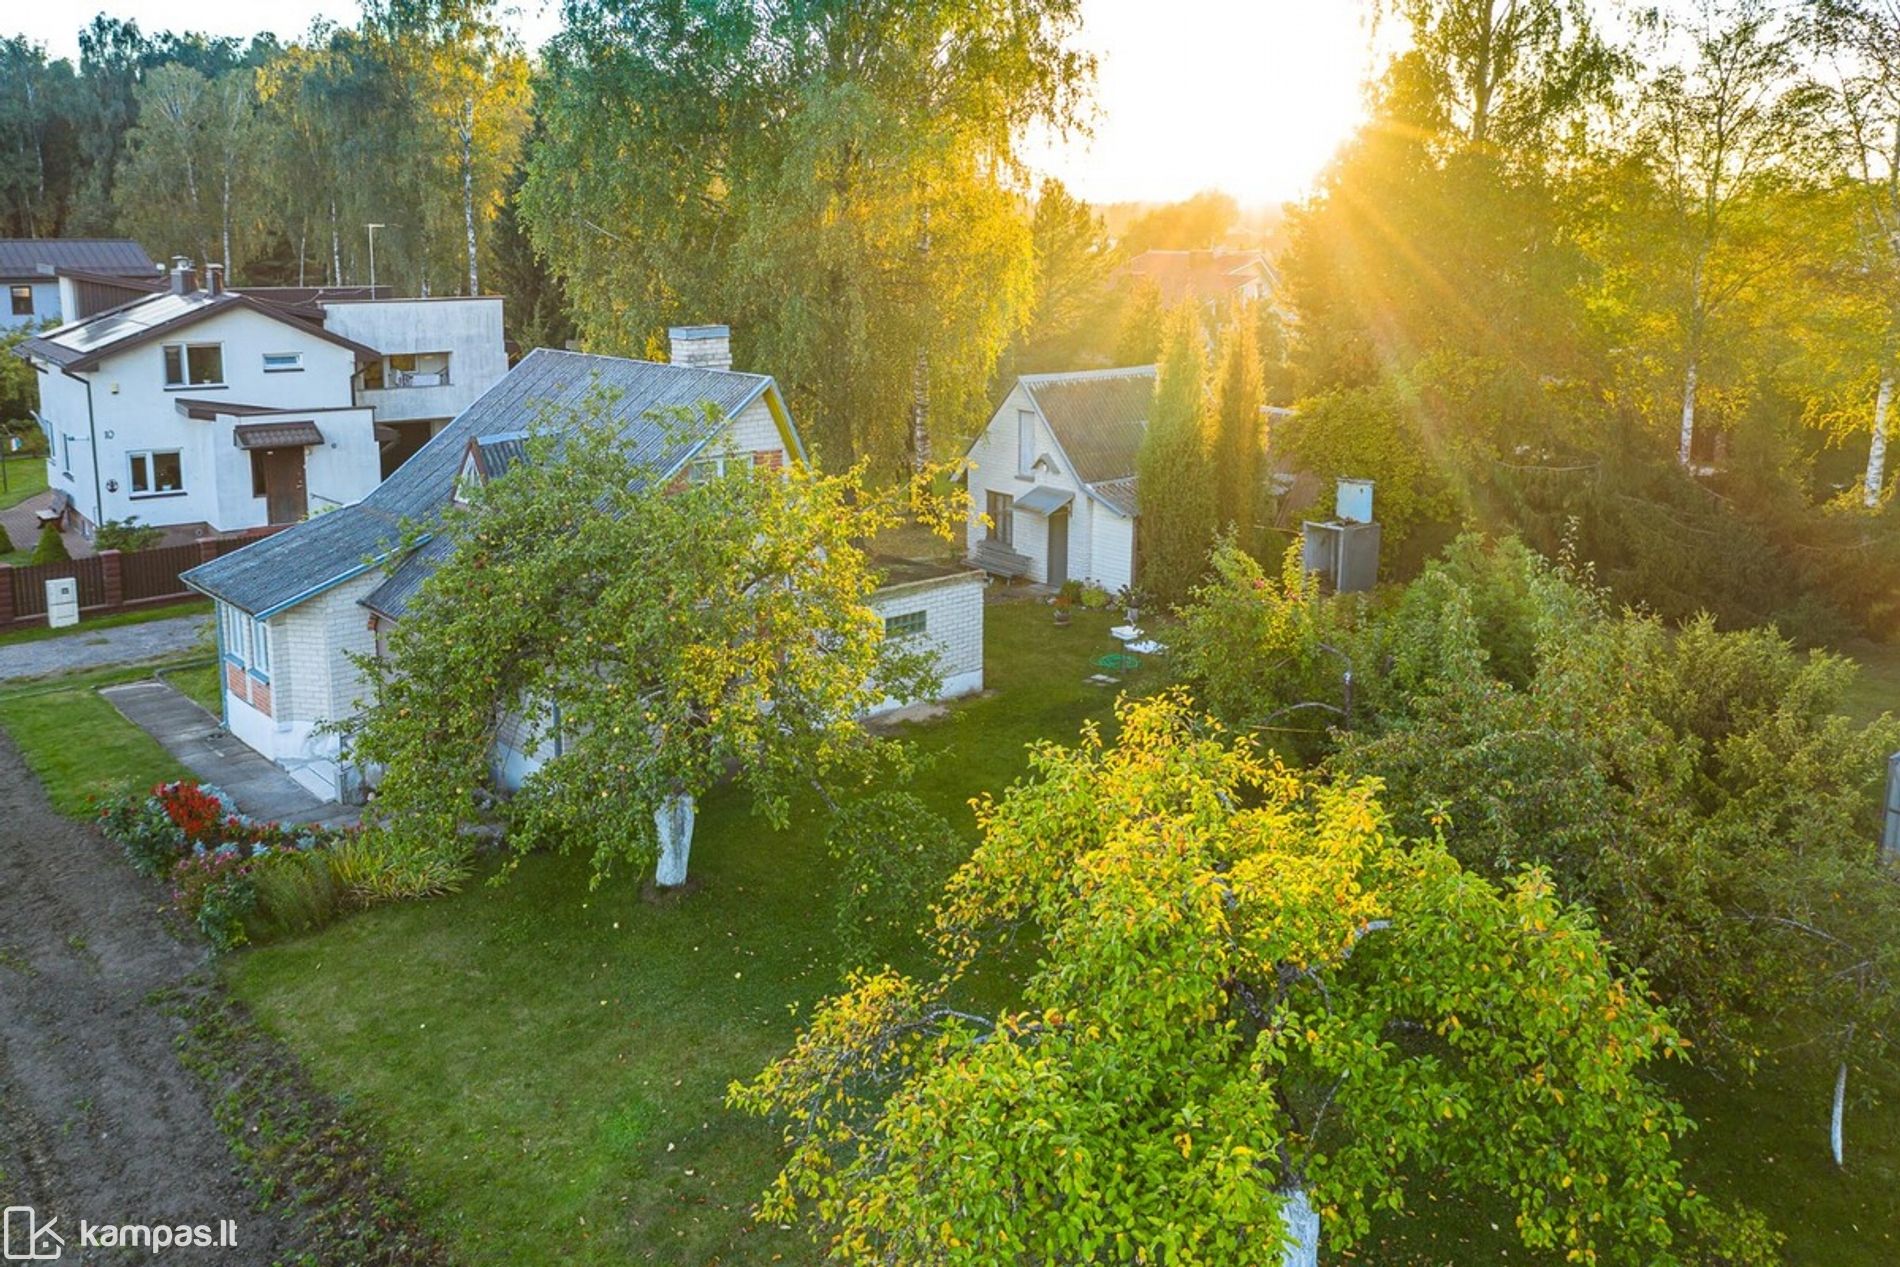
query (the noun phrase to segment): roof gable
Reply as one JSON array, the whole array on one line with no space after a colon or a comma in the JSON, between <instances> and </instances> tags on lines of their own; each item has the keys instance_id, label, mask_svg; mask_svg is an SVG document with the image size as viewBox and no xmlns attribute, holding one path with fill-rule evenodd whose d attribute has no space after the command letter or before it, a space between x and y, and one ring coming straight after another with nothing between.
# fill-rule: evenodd
<instances>
[{"instance_id":1,"label":"roof gable","mask_svg":"<svg viewBox=\"0 0 1900 1267\"><path fill-rule=\"evenodd\" d=\"M1055 436L1076 479L1088 485L1133 475L1153 398L1156 371L1153 365L1074 373L1026 375L1018 380Z\"/></svg>"}]
</instances>

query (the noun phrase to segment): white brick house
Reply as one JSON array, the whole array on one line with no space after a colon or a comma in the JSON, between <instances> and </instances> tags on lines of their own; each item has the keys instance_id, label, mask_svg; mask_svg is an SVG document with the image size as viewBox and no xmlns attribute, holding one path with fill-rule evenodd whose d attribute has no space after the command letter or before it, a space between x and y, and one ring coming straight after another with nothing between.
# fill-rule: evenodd
<instances>
[{"instance_id":1,"label":"white brick house","mask_svg":"<svg viewBox=\"0 0 1900 1267\"><path fill-rule=\"evenodd\" d=\"M357 505L317 517L192 570L182 579L217 602L226 727L321 797L350 799L361 780L324 726L360 712L364 683L351 655L371 655L442 558L448 538L431 538L399 558L405 523L428 523L443 512L470 463L481 478L495 477L521 455L524 432L546 407L602 402L641 445L653 436L655 465L664 479L733 462L777 466L805 460L803 446L775 383L767 376L537 349L432 438L387 481ZM982 684L982 576L951 568L941 575L900 577L873 599L879 613L899 620L894 637L920 622L942 656L946 695L979 690ZM498 782L511 788L553 753L506 729L493 759ZM655 418L667 410L707 406L724 422L699 438L681 437ZM676 332L676 348L712 341L706 327Z\"/></svg>"},{"instance_id":2,"label":"white brick house","mask_svg":"<svg viewBox=\"0 0 1900 1267\"><path fill-rule=\"evenodd\" d=\"M1135 464L1153 396L1156 368L1147 366L1081 372L1022 375L967 451L964 477L971 497L966 541L972 563L989 571L1058 586L1070 579L1092 582L1115 592L1130 587L1136 575L1137 515Z\"/></svg>"}]
</instances>

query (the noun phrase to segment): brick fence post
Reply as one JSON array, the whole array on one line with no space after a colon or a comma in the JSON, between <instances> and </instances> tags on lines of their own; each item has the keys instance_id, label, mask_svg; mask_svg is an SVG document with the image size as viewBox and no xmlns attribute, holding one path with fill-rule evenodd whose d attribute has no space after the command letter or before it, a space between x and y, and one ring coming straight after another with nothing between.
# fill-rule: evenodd
<instances>
[{"instance_id":1,"label":"brick fence post","mask_svg":"<svg viewBox=\"0 0 1900 1267\"><path fill-rule=\"evenodd\" d=\"M99 551L105 606L110 609L119 609L123 604L123 584L121 551L114 549Z\"/></svg>"},{"instance_id":2,"label":"brick fence post","mask_svg":"<svg viewBox=\"0 0 1900 1267\"><path fill-rule=\"evenodd\" d=\"M0 628L11 624L15 617L13 564L0 564Z\"/></svg>"}]
</instances>

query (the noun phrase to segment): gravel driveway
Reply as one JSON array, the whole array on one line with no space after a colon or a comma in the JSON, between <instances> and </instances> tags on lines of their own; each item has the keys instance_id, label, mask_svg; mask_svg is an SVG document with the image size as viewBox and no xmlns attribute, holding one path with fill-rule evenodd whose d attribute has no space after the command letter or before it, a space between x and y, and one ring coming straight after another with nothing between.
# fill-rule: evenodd
<instances>
[{"instance_id":1,"label":"gravel driveway","mask_svg":"<svg viewBox=\"0 0 1900 1267\"><path fill-rule=\"evenodd\" d=\"M152 620L88 632L83 623L71 632L37 641L0 646L0 680L41 677L50 674L141 663L188 652L210 638L211 616L201 614Z\"/></svg>"},{"instance_id":2,"label":"gravel driveway","mask_svg":"<svg viewBox=\"0 0 1900 1267\"><path fill-rule=\"evenodd\" d=\"M205 952L170 935L160 918L161 890L138 876L93 828L56 815L10 739L0 733L0 1205L31 1204L66 1240L65 1263L155 1262L149 1250L117 1251L78 1248L78 1223L237 1223L237 1249L172 1248L160 1260L179 1266L262 1267L295 1250L292 1234L276 1217L261 1212L210 1112L203 1086L180 1065L173 1044L184 1023L151 1004L152 992L179 984L204 963Z\"/></svg>"}]
</instances>

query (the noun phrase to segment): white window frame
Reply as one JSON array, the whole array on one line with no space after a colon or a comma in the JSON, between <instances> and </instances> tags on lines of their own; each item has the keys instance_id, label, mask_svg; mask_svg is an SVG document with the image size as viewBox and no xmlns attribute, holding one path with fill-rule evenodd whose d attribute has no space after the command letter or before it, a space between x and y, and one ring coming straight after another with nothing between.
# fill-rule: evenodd
<instances>
[{"instance_id":1,"label":"white window frame","mask_svg":"<svg viewBox=\"0 0 1900 1267\"><path fill-rule=\"evenodd\" d=\"M304 369L302 357L303 353L299 351L291 352L269 352L262 354L262 371L267 374L276 373L300 372Z\"/></svg>"},{"instance_id":2,"label":"white window frame","mask_svg":"<svg viewBox=\"0 0 1900 1267\"><path fill-rule=\"evenodd\" d=\"M127 497L131 500L183 496L189 492L185 481L181 450L160 449L129 451L125 454L128 465ZM158 490L155 458L167 455L177 459L178 469L177 488ZM148 488L141 491L137 488L141 461L144 465L144 478Z\"/></svg>"},{"instance_id":3,"label":"white window frame","mask_svg":"<svg viewBox=\"0 0 1900 1267\"><path fill-rule=\"evenodd\" d=\"M271 653L267 621L252 619L249 623L248 654L248 668L250 673L261 680L268 681L271 673Z\"/></svg>"},{"instance_id":4,"label":"white window frame","mask_svg":"<svg viewBox=\"0 0 1900 1267\"><path fill-rule=\"evenodd\" d=\"M36 315L36 302L31 284L11 284L9 290L11 316L19 316L32 317ZM26 306L23 311L19 304L24 297ZM21 291L26 292L22 297Z\"/></svg>"},{"instance_id":5,"label":"white window frame","mask_svg":"<svg viewBox=\"0 0 1900 1267\"><path fill-rule=\"evenodd\" d=\"M243 667L248 664L249 652L249 620L245 613L231 604L220 602L219 607L222 650L225 659Z\"/></svg>"},{"instance_id":6,"label":"white window frame","mask_svg":"<svg viewBox=\"0 0 1900 1267\"><path fill-rule=\"evenodd\" d=\"M702 455L693 459L688 465L686 474L688 485L698 485L708 483L723 477L727 470L728 455L721 453L708 456ZM706 468L710 468L709 475Z\"/></svg>"},{"instance_id":7,"label":"white window frame","mask_svg":"<svg viewBox=\"0 0 1900 1267\"><path fill-rule=\"evenodd\" d=\"M161 351L161 375L166 390L184 390L192 388L222 387L227 385L223 372L225 368L224 345L220 342L183 342L163 344ZM220 378L214 380L193 380L191 375L190 354L194 349L214 348L218 351ZM179 355L180 380L174 381L170 376L169 359L174 349Z\"/></svg>"}]
</instances>

